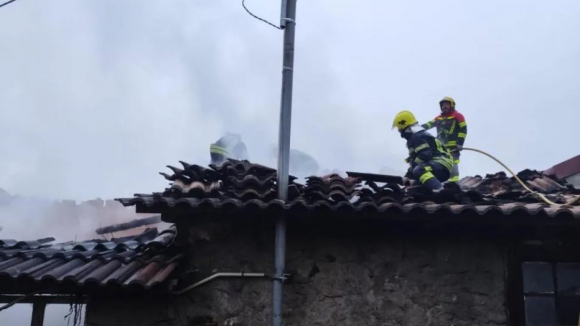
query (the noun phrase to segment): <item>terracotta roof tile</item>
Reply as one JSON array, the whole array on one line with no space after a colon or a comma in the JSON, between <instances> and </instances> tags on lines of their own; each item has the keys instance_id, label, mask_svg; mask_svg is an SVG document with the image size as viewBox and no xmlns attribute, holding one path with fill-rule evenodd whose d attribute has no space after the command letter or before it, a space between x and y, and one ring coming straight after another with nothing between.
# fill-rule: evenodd
<instances>
[{"instance_id":1,"label":"terracotta roof tile","mask_svg":"<svg viewBox=\"0 0 580 326\"><path fill-rule=\"evenodd\" d=\"M447 184L445 190L437 195L423 187L411 187L403 188L396 184L386 184L380 185L371 181L364 182L359 178L344 178L335 174L324 176L314 176L307 178L305 185L299 184L291 176L289 186L292 194L285 203L277 199L276 170L245 161L230 161L219 167L210 165L211 173L196 165L183 165L201 172L189 174L196 176L189 178L191 183L199 182L208 185L220 182L219 188L211 194L174 193L169 187L165 192L118 199L125 206L137 205L137 210L141 212L154 213L168 212L176 208L227 210L241 211L246 210L280 210L361 212L382 214L389 213L409 214L415 212L431 214L447 212L454 215L467 214L480 216L493 215L527 214L536 216L559 217L571 216L580 217L580 206L566 207L549 207L522 187L514 178L508 176L503 172L481 176L465 177L457 184ZM565 203L570 196L580 192L562 181L533 170L524 170L517 175L531 188L546 194L552 200L559 203ZM178 179L174 175L168 179ZM212 178L203 177L211 174ZM179 170L175 173L185 173Z\"/></svg>"},{"instance_id":2,"label":"terracotta roof tile","mask_svg":"<svg viewBox=\"0 0 580 326\"><path fill-rule=\"evenodd\" d=\"M162 285L177 266L180 256L177 251L170 250L177 230L173 226L159 233L156 229L148 229L140 235L112 240L94 240L49 244L55 239L49 238L31 241L0 240L0 286L5 294L9 288L21 289L22 282L28 282L29 287L49 287L62 289L63 283L69 291L76 293L85 291L90 292L96 289L105 290L112 285L122 289L131 286L133 290L149 290L158 285Z\"/></svg>"}]
</instances>

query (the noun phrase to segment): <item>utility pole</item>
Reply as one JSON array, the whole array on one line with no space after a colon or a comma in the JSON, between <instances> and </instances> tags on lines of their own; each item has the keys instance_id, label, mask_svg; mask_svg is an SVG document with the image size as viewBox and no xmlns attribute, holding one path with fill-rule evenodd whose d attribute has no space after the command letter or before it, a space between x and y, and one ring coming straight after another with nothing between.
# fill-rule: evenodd
<instances>
[{"instance_id":1,"label":"utility pole","mask_svg":"<svg viewBox=\"0 0 580 326\"><path fill-rule=\"evenodd\" d=\"M280 24L284 31L282 85L281 97L280 118L279 132L277 181L278 187L278 198L284 202L288 201L289 170L292 100L294 58L295 33L296 0L282 0L281 16L281 20ZM275 242L275 268L273 290L273 308L272 313L273 317L272 326L282 326L283 285L285 278L284 274L285 264L286 238L286 218L283 211L276 221Z\"/></svg>"}]
</instances>

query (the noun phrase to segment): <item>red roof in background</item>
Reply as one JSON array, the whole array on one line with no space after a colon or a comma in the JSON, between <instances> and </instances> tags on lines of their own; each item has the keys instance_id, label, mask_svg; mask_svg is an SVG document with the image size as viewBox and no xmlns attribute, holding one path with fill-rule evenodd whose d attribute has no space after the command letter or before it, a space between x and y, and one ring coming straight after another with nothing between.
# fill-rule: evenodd
<instances>
[{"instance_id":1,"label":"red roof in background","mask_svg":"<svg viewBox=\"0 0 580 326\"><path fill-rule=\"evenodd\" d=\"M558 164L557 164L550 168L544 171L545 174L550 175L554 175L559 179L567 177L580 172L580 155L579 155Z\"/></svg>"}]
</instances>

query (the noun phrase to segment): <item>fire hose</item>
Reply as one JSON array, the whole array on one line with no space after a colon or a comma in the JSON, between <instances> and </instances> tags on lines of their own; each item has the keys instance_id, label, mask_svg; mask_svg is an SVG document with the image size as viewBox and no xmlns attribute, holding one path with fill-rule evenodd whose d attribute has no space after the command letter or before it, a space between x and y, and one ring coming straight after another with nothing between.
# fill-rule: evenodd
<instances>
[{"instance_id":1,"label":"fire hose","mask_svg":"<svg viewBox=\"0 0 580 326\"><path fill-rule=\"evenodd\" d=\"M525 189L548 204L554 206L567 206L572 205L576 203L580 200L580 195L572 199L568 202L564 204L558 204L548 199L544 194L534 191L527 186L511 169L498 159L492 155L484 151L477 149L473 148L469 148L463 147L463 151L464 150L474 151L489 157L494 160L506 169L522 186Z\"/></svg>"}]
</instances>

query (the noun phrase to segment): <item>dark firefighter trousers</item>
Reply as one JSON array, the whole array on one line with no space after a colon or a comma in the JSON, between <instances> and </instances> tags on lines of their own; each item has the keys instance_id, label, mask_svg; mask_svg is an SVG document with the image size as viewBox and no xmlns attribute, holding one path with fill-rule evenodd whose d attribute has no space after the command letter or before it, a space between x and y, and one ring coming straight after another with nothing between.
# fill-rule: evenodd
<instances>
[{"instance_id":1,"label":"dark firefighter trousers","mask_svg":"<svg viewBox=\"0 0 580 326\"><path fill-rule=\"evenodd\" d=\"M451 174L451 172L448 168L441 164L433 161L428 161L430 162L421 163L414 167L412 171L413 180L414 179L418 181L425 186L431 189L437 189L442 187L442 183L448 180Z\"/></svg>"}]
</instances>

